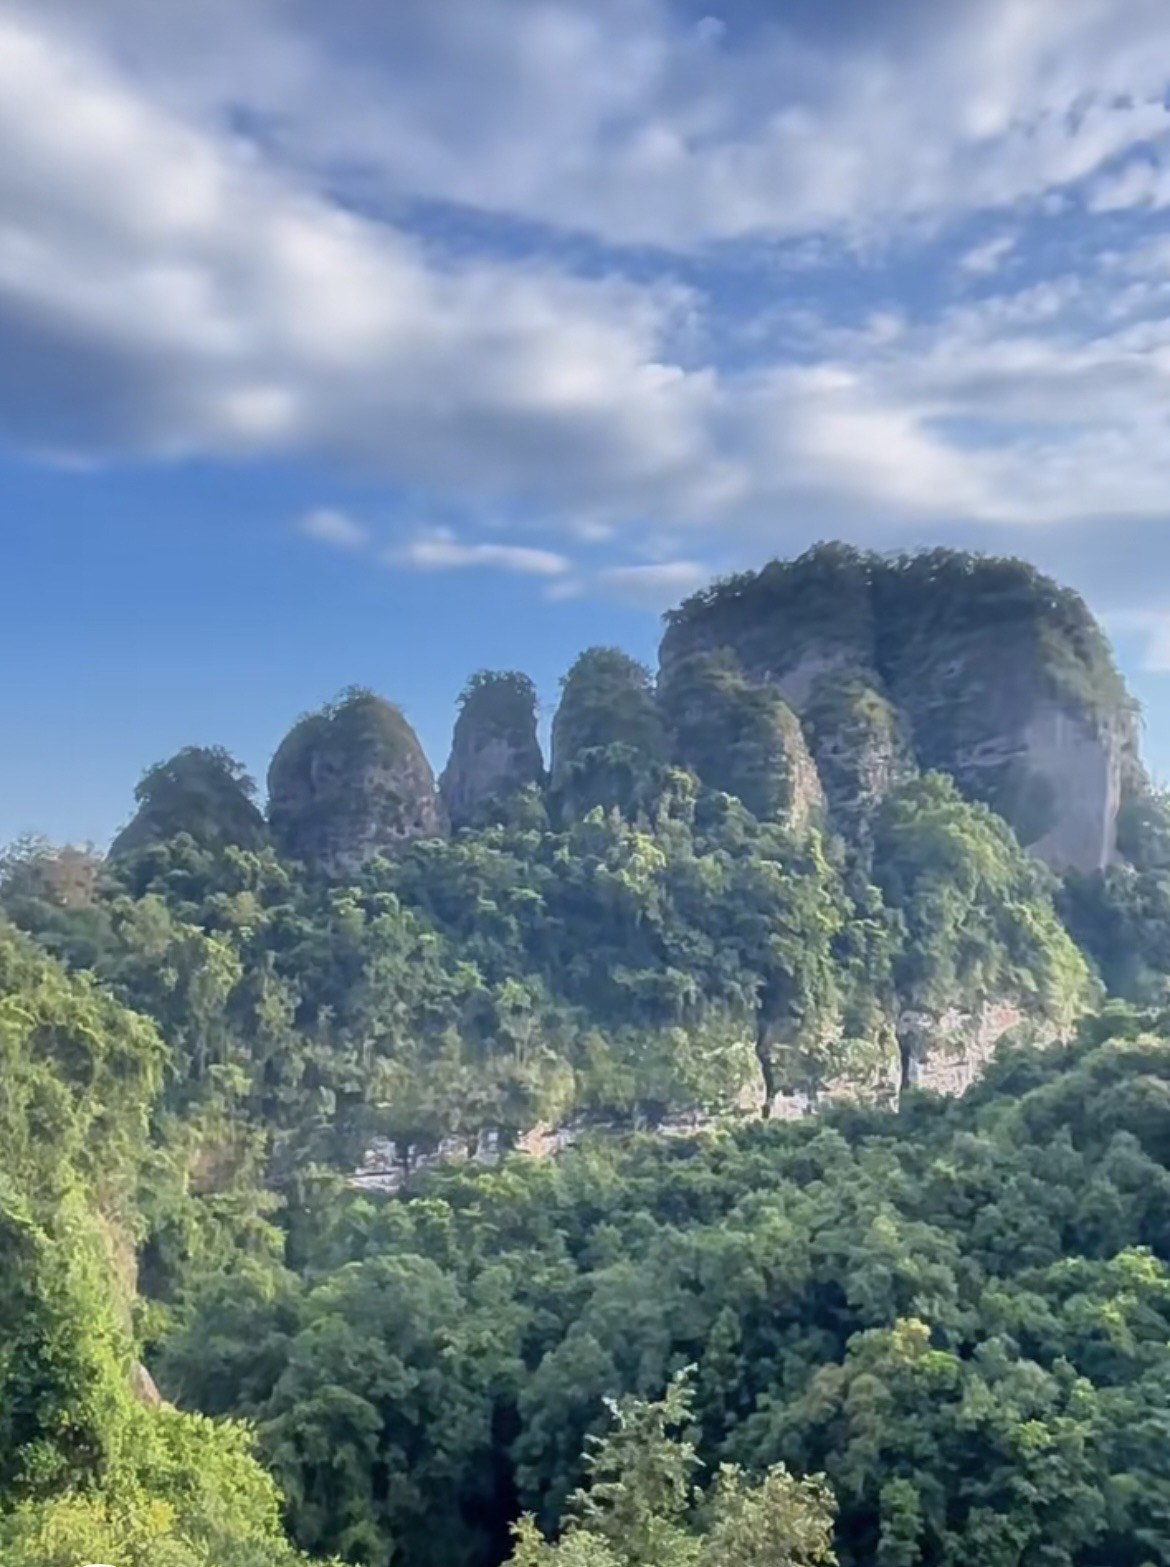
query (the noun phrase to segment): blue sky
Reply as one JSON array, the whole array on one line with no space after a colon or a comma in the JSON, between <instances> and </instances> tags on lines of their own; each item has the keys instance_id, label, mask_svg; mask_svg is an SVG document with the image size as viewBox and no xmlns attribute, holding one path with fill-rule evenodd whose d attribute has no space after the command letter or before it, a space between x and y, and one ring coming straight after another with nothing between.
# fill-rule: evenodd
<instances>
[{"instance_id":1,"label":"blue sky","mask_svg":"<svg viewBox=\"0 0 1170 1567\"><path fill-rule=\"evenodd\" d=\"M1147 752L1159 773L1170 773L1170 18L1163 0L862 0L830 6L807 0L450 0L426 5L375 0L0 0L0 532L5 564L2 839L26 830L102 842L125 817L140 769L185 743L225 743L258 774L290 721L354 681L400 700L441 767L459 686L477 666L525 667L551 707L560 675L583 645L613 641L652 658L659 611L713 575L836 536L880 548L940 542L1026 555L1083 591L1105 621L1147 714Z\"/></svg>"}]
</instances>

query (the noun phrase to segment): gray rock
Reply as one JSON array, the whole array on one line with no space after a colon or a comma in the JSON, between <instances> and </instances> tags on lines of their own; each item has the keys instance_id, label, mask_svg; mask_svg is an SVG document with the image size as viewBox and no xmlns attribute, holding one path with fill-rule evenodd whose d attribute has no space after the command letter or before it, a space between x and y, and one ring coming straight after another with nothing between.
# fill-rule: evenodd
<instances>
[{"instance_id":1,"label":"gray rock","mask_svg":"<svg viewBox=\"0 0 1170 1567\"><path fill-rule=\"evenodd\" d=\"M529 787L544 783L543 757L537 735L536 691L529 678L515 672L486 672L473 678L464 692L454 730L451 754L440 780L440 796L452 828L481 825L506 812L508 802Z\"/></svg>"},{"instance_id":2,"label":"gray rock","mask_svg":"<svg viewBox=\"0 0 1170 1567\"><path fill-rule=\"evenodd\" d=\"M378 854L392 853L411 840L442 835L444 824L431 767L411 726L396 707L370 693L357 690L321 712L302 719L282 742L269 768L269 824L279 850L328 875L349 874Z\"/></svg>"}]
</instances>

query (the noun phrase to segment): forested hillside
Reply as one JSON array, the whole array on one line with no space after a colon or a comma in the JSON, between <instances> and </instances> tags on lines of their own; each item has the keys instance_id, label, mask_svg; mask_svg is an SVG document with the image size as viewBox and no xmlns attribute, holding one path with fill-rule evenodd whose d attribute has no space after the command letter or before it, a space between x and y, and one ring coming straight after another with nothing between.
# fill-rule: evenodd
<instances>
[{"instance_id":1,"label":"forested hillside","mask_svg":"<svg viewBox=\"0 0 1170 1567\"><path fill-rule=\"evenodd\" d=\"M23 1567L285 1567L301 1553L377 1567L831 1567L1149 1567L1170 1555L1170 810L1139 764L1136 712L1084 604L1023 565L941 553L890 562L829 546L704 593L670 617L657 677L616 649L588 649L566 675L544 762L532 683L514 671L471 678L440 779L393 703L361 690L297 721L271 763L267 800L226 752L194 746L143 774L133 816L106 854L24 840L0 866L0 1561ZM377 1192L355 1182L371 1149L390 1166Z\"/></svg>"}]
</instances>

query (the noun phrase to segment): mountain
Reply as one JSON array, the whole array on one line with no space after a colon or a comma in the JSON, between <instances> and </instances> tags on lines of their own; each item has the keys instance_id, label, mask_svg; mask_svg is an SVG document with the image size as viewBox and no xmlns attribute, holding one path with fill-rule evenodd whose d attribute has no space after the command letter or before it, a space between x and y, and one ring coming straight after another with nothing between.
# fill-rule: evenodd
<instances>
[{"instance_id":1,"label":"mountain","mask_svg":"<svg viewBox=\"0 0 1170 1567\"><path fill-rule=\"evenodd\" d=\"M442 1145L449 1153L595 1122L731 1112L791 1115L842 1097L894 1103L907 1086L959 1092L978 1076L1003 1036L1063 1039L1097 994L1163 925L1149 917L1136 944L1127 933L1134 905L1162 899L1161 870L1125 841L1125 824L1147 815L1141 844L1155 843L1162 814L1138 760L1136 708L1083 601L1023 563L942 551L882 558L832 543L712 586L667 615L657 678L617 648L586 649L564 678L547 772L537 739L535 689L520 672L477 673L462 696L450 756L438 784L412 728L392 702L360 690L297 722L271 761L266 822L253 804L251 782L225 752L189 750L146 773L135 818L113 844L100 910L130 893L136 920L150 899L224 949L232 1034L190 1047L200 1072L229 1052L291 1144L306 1138L298 1107L310 1037L323 1113L312 1143L333 1159L379 1144L396 1170ZM1158 959L1134 967L1125 992L1143 1000L1160 986ZM279 1025L259 1020L257 988L280 994ZM225 897L250 901L240 930L218 911ZM288 946L289 910L317 942ZM342 938L336 909L347 885L350 911ZM267 1036L259 1081L254 1040Z\"/></svg>"},{"instance_id":2,"label":"mountain","mask_svg":"<svg viewBox=\"0 0 1170 1567\"><path fill-rule=\"evenodd\" d=\"M668 615L656 675L616 648L587 648L566 673L545 767L531 682L514 670L471 677L439 782L401 710L359 689L297 722L271 762L267 806L226 751L192 747L149 769L108 857L26 841L0 858L0 1253L0 1558L19 1567L293 1567L297 1551L384 1567L733 1567L756 1560L814 1567L1141 1567L1170 1557L1170 1477L1163 1431L1170 1378L1170 808L1141 770L1135 707L1084 604L1022 563L940 552L889 560L830 545L711 587ZM371 1183L353 1173L374 1152L385 1166Z\"/></svg>"},{"instance_id":3,"label":"mountain","mask_svg":"<svg viewBox=\"0 0 1170 1567\"><path fill-rule=\"evenodd\" d=\"M904 735L919 769L951 775L967 798L987 803L1010 824L1022 843L1055 869L1098 870L1114 860L1122 789L1141 777L1136 758L1136 713L1103 635L1080 598L1019 560L989 560L942 549L892 560L830 544L722 583L695 596L669 615L660 658L664 680L688 657L713 650L734 655L750 679L777 688L799 714L812 714L823 745L839 743L822 711L845 680L853 716L879 722L877 772L888 770L884 752ZM839 818L852 804L839 790Z\"/></svg>"}]
</instances>

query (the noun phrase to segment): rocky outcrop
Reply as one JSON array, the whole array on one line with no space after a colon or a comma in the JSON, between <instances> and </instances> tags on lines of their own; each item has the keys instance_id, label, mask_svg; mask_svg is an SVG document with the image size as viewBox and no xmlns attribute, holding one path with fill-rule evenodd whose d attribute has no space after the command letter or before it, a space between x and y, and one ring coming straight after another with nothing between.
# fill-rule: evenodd
<instances>
[{"instance_id":1,"label":"rocky outcrop","mask_svg":"<svg viewBox=\"0 0 1170 1567\"><path fill-rule=\"evenodd\" d=\"M109 853L112 858L121 858L185 833L203 848L216 849L230 846L256 850L266 842L267 830L263 816L254 802L255 785L241 764L220 747L188 747L149 769L136 787L137 811L111 843Z\"/></svg>"},{"instance_id":2,"label":"rocky outcrop","mask_svg":"<svg viewBox=\"0 0 1170 1567\"><path fill-rule=\"evenodd\" d=\"M528 677L515 672L484 672L474 677L462 695L454 730L451 754L439 784L442 801L451 827L477 826L499 818L518 794L544 781L543 758L537 734L536 691Z\"/></svg>"},{"instance_id":3,"label":"rocky outcrop","mask_svg":"<svg viewBox=\"0 0 1170 1567\"><path fill-rule=\"evenodd\" d=\"M866 837L876 811L889 791L914 774L915 764L902 719L890 701L867 675L843 671L820 675L811 688L803 712L803 728L825 794L831 825L848 840L857 841Z\"/></svg>"},{"instance_id":4,"label":"rocky outcrop","mask_svg":"<svg viewBox=\"0 0 1170 1567\"><path fill-rule=\"evenodd\" d=\"M904 1088L911 1087L949 1097L961 1095L979 1079L1005 1037L1026 1022L1024 1014L1012 1001L992 1001L967 1013L954 1008L939 1014L905 1014L898 1020L905 1060L890 1037L876 1041L864 1060L856 1058L851 1071L828 1079L814 1091L785 1089L768 1095L762 1106L764 1120L800 1120L835 1105L852 1104L897 1109ZM390 1192L402 1190L416 1173L448 1164L495 1165L509 1151L537 1159L555 1158L590 1136L621 1136L644 1130L665 1138L698 1136L761 1116L761 1098L751 1087L730 1110L720 1113L698 1108L665 1116L652 1124L637 1116L615 1121L580 1115L555 1125L540 1122L509 1145L491 1128L476 1135L453 1135L430 1147L404 1147L384 1138L374 1142L350 1180L353 1187ZM1037 1041L1057 1042L1054 1030Z\"/></svg>"},{"instance_id":5,"label":"rocky outcrop","mask_svg":"<svg viewBox=\"0 0 1170 1567\"><path fill-rule=\"evenodd\" d=\"M817 681L826 674L870 670L873 664L874 632L868 556L843 545L822 545L791 562L773 561L757 572L743 573L705 589L668 614L660 651L660 679L668 679L673 665L692 654L731 649L748 677L778 685L789 704L800 712Z\"/></svg>"},{"instance_id":6,"label":"rocky outcrop","mask_svg":"<svg viewBox=\"0 0 1170 1567\"><path fill-rule=\"evenodd\" d=\"M1059 642L1045 620L1021 604L1014 614L981 618L974 604L963 617L940 629L926 626L907 638L888 662L891 696L909 723L921 767L949 772L966 796L987 803L1011 824L1022 843L1056 869L1101 869L1114 857L1123 760L1131 718L1127 701L1111 662L1095 671L1078 655L1076 642Z\"/></svg>"},{"instance_id":7,"label":"rocky outcrop","mask_svg":"<svg viewBox=\"0 0 1170 1567\"><path fill-rule=\"evenodd\" d=\"M1056 869L1098 870L1114 857L1123 772L1135 766L1135 712L1102 634L1081 599L1020 561L987 559L944 550L906 557L876 557L832 544L707 589L670 614L662 645L660 679L665 686L688 657L729 648L751 680L776 687L801 716L831 804L842 824L868 808L867 798L906 762L950 774L968 797L987 803L1010 823L1022 843ZM871 691L875 696L848 713L850 732L835 733L822 698L833 691Z\"/></svg>"},{"instance_id":8,"label":"rocky outcrop","mask_svg":"<svg viewBox=\"0 0 1170 1567\"><path fill-rule=\"evenodd\" d=\"M897 1022L897 1040L877 1040L869 1052L857 1056L849 1071L830 1077L813 1092L781 1091L765 1104L765 1118L783 1120L800 1118L836 1103L866 1104L896 1109L904 1089L913 1088L953 1098L966 1092L983 1074L1003 1039L1028 1021L1022 1008L1006 998L994 1000L967 1011L954 1007L937 1013L903 1012ZM1057 1028L1041 1026L1029 1032L1039 1042L1055 1043L1061 1033Z\"/></svg>"},{"instance_id":9,"label":"rocky outcrop","mask_svg":"<svg viewBox=\"0 0 1170 1567\"><path fill-rule=\"evenodd\" d=\"M962 1095L982 1075L1003 1038L1025 1022L1025 1014L1019 1006L1005 999L988 1002L973 1011L951 1008L937 1014L903 1013L897 1025L902 1057L902 1088L918 1088L946 1096ZM1049 1030L1048 1043L1055 1042L1056 1030Z\"/></svg>"},{"instance_id":10,"label":"rocky outcrop","mask_svg":"<svg viewBox=\"0 0 1170 1567\"><path fill-rule=\"evenodd\" d=\"M691 770L708 787L737 797L760 820L779 821L799 832L819 818L825 805L821 782L796 715L775 686L748 679L732 651L725 649L711 653L701 652L673 662L660 686L660 701L667 725L673 761Z\"/></svg>"},{"instance_id":11,"label":"rocky outcrop","mask_svg":"<svg viewBox=\"0 0 1170 1567\"><path fill-rule=\"evenodd\" d=\"M352 872L377 854L392 853L413 839L439 836L444 826L432 771L414 731L397 707L370 693L356 690L325 710L302 719L282 742L269 768L269 821L274 840L282 853L330 876Z\"/></svg>"},{"instance_id":12,"label":"rocky outcrop","mask_svg":"<svg viewBox=\"0 0 1170 1567\"><path fill-rule=\"evenodd\" d=\"M551 792L561 818L581 816L596 806L636 812L660 781L667 754L666 738L649 670L620 650L600 647L586 650L574 663L563 681L561 700L553 720L551 738Z\"/></svg>"},{"instance_id":13,"label":"rocky outcrop","mask_svg":"<svg viewBox=\"0 0 1170 1567\"><path fill-rule=\"evenodd\" d=\"M155 1382L147 1368L139 1361L132 1361L130 1371L130 1383L132 1395L138 1403L149 1409L157 1409L163 1406L163 1400Z\"/></svg>"}]
</instances>

